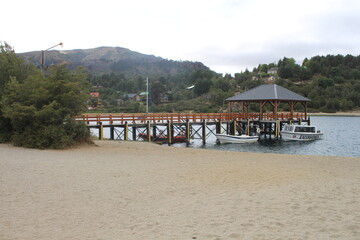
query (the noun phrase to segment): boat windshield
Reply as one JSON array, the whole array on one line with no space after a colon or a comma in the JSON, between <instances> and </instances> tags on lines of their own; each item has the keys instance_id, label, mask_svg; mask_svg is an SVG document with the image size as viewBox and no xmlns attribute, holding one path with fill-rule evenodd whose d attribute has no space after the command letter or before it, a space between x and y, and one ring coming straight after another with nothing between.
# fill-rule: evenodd
<instances>
[{"instance_id":1,"label":"boat windshield","mask_svg":"<svg viewBox=\"0 0 360 240\"><path fill-rule=\"evenodd\" d=\"M293 131L293 126L285 126L285 129L283 130L288 131Z\"/></svg>"},{"instance_id":2,"label":"boat windshield","mask_svg":"<svg viewBox=\"0 0 360 240\"><path fill-rule=\"evenodd\" d=\"M298 126L295 128L295 132L306 132L315 133L315 127L303 126Z\"/></svg>"}]
</instances>

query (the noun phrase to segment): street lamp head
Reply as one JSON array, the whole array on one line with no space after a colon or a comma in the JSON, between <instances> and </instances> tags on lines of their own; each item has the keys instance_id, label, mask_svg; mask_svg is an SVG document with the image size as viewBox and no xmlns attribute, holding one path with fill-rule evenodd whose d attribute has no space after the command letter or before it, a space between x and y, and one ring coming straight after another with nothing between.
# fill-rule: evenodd
<instances>
[{"instance_id":1,"label":"street lamp head","mask_svg":"<svg viewBox=\"0 0 360 240\"><path fill-rule=\"evenodd\" d=\"M63 47L63 43L61 42L58 44L62 47Z\"/></svg>"}]
</instances>

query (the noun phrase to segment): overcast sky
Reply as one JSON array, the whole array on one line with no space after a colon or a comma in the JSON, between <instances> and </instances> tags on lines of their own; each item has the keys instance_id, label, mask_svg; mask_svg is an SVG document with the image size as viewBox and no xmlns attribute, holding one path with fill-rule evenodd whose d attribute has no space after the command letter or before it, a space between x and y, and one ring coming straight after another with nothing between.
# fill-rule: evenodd
<instances>
[{"instance_id":1,"label":"overcast sky","mask_svg":"<svg viewBox=\"0 0 360 240\"><path fill-rule=\"evenodd\" d=\"M60 42L64 42L64 48L57 47L58 50L83 49L104 46L123 47L135 51L174 60L200 61L218 73L235 73L247 69L251 70L260 63L274 63L285 56L295 58L299 64L306 57L331 54L345 54L360 55L360 0L210 0L101 0L63 0L59 1L41 0L9 0L1 3L0 27L0 41L9 43L18 53L46 49Z\"/></svg>"}]
</instances>

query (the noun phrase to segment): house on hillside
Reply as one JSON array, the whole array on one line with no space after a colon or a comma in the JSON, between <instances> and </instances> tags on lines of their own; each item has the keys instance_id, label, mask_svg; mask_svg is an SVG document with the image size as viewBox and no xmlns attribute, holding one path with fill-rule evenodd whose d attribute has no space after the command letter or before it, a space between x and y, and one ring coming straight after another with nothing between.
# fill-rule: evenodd
<instances>
[{"instance_id":1,"label":"house on hillside","mask_svg":"<svg viewBox=\"0 0 360 240\"><path fill-rule=\"evenodd\" d=\"M278 67L273 67L271 68L266 72L271 75L271 74L275 75L273 74L277 74L278 70Z\"/></svg>"},{"instance_id":2,"label":"house on hillside","mask_svg":"<svg viewBox=\"0 0 360 240\"><path fill-rule=\"evenodd\" d=\"M141 97L137 94L125 94L124 98L127 100L132 101L140 101L141 99Z\"/></svg>"},{"instance_id":3,"label":"house on hillside","mask_svg":"<svg viewBox=\"0 0 360 240\"><path fill-rule=\"evenodd\" d=\"M140 99L144 101L145 100L146 100L148 93L149 92L141 92L139 95Z\"/></svg>"},{"instance_id":4,"label":"house on hillside","mask_svg":"<svg viewBox=\"0 0 360 240\"><path fill-rule=\"evenodd\" d=\"M89 98L87 106L89 110L91 110L101 108L102 104L100 98L99 99L100 95L99 92L91 92L90 95L90 100Z\"/></svg>"},{"instance_id":5,"label":"house on hillside","mask_svg":"<svg viewBox=\"0 0 360 240\"><path fill-rule=\"evenodd\" d=\"M95 98L99 98L99 92L92 92L91 91L90 96Z\"/></svg>"}]
</instances>

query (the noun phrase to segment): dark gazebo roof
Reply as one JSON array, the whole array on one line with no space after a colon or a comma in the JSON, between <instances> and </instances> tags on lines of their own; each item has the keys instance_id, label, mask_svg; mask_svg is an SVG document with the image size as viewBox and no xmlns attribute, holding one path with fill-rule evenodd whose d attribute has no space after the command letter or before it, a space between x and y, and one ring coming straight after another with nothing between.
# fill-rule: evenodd
<instances>
[{"instance_id":1,"label":"dark gazebo roof","mask_svg":"<svg viewBox=\"0 0 360 240\"><path fill-rule=\"evenodd\" d=\"M275 84L265 84L260 86L259 86L250 90L229 98L225 100L232 102L239 101L258 101L271 100L288 101L307 102L311 100L291 91L285 88Z\"/></svg>"}]
</instances>

